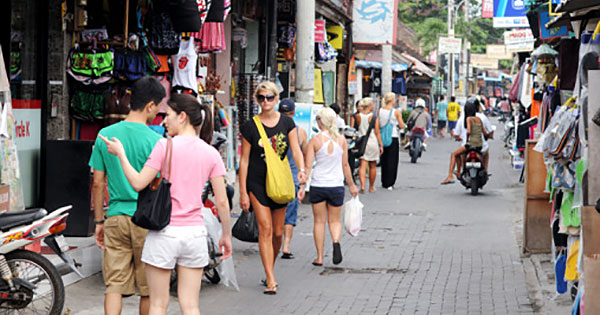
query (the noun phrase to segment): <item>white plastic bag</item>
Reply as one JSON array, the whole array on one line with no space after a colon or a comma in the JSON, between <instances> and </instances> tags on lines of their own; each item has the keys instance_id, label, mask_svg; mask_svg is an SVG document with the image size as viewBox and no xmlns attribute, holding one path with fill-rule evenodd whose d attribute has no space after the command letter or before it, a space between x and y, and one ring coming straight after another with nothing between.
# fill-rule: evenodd
<instances>
[{"instance_id":1,"label":"white plastic bag","mask_svg":"<svg viewBox=\"0 0 600 315\"><path fill-rule=\"evenodd\" d=\"M228 258L222 261L216 268L216 270L220 276L221 280L219 284L223 284L227 287L230 287L239 292L239 287L237 281L235 273L232 255ZM202 210L203 217L208 234L207 236L211 238L215 247L215 251L219 251L218 244L222 234L222 229L221 225L218 220L213 214L209 208L203 207Z\"/></svg>"},{"instance_id":2,"label":"white plastic bag","mask_svg":"<svg viewBox=\"0 0 600 315\"><path fill-rule=\"evenodd\" d=\"M362 214L363 204L359 200L358 196L351 199L344 204L344 224L346 229L351 236L357 236L361 228L362 220Z\"/></svg>"}]
</instances>

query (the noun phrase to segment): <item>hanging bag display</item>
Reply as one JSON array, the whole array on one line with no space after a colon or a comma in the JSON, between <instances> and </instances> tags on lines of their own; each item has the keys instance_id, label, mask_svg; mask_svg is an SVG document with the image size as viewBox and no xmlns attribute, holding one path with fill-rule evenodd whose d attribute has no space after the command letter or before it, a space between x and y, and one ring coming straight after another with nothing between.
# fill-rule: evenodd
<instances>
[{"instance_id":1,"label":"hanging bag display","mask_svg":"<svg viewBox=\"0 0 600 315\"><path fill-rule=\"evenodd\" d=\"M159 178L154 179L145 189L139 192L137 203L137 208L131 219L133 223L140 227L150 230L159 231L166 227L170 223L171 213L171 197L170 190L171 184L165 175L170 176L172 153L172 140L168 137L166 150Z\"/></svg>"},{"instance_id":2,"label":"hanging bag display","mask_svg":"<svg viewBox=\"0 0 600 315\"><path fill-rule=\"evenodd\" d=\"M265 160L267 168L266 177L266 192L268 197L278 204L286 204L295 199L295 189L292 175L287 156L282 161L270 144L271 142L267 136L259 117L258 115L253 118L262 140L265 154Z\"/></svg>"},{"instance_id":3,"label":"hanging bag display","mask_svg":"<svg viewBox=\"0 0 600 315\"><path fill-rule=\"evenodd\" d=\"M391 122L391 118L394 111L394 109L391 109L389 114L387 123L382 127L381 126L380 131L382 143L384 147L388 147L391 145L392 141L392 137L394 125Z\"/></svg>"}]
</instances>

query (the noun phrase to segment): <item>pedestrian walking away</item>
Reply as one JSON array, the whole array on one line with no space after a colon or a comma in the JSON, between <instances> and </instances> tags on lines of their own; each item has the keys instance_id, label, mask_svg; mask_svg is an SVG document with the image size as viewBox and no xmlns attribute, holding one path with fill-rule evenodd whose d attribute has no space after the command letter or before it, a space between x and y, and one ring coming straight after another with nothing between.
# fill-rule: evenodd
<instances>
[{"instance_id":1,"label":"pedestrian walking away","mask_svg":"<svg viewBox=\"0 0 600 315\"><path fill-rule=\"evenodd\" d=\"M439 102L436 105L437 128L437 133L440 138L444 138L444 129L445 129L448 118L447 114L448 108L448 104L445 100L445 96L441 95Z\"/></svg>"},{"instance_id":2,"label":"pedestrian walking away","mask_svg":"<svg viewBox=\"0 0 600 315\"><path fill-rule=\"evenodd\" d=\"M373 192L376 191L374 184L376 177L376 168L378 159L383 152L383 146L380 134L380 128L379 119L373 112L373 99L368 97L361 100L359 104L360 110L360 114L356 116L356 122L359 127L359 136L363 136L367 134L371 122L374 118L375 120L374 126L371 131L368 139L364 155L360 157L359 175L360 183L360 191L365 192L367 167L369 168L369 192Z\"/></svg>"},{"instance_id":3,"label":"pedestrian walking away","mask_svg":"<svg viewBox=\"0 0 600 315\"><path fill-rule=\"evenodd\" d=\"M291 259L295 258L290 248L290 244L293 236L293 230L296 225L299 202L297 196L293 201L287 204L286 211L283 234L282 259ZM285 98L280 101L278 108L279 112L293 119L295 112L295 102L290 98ZM297 194L299 190L299 183L297 178L298 172L298 168L293 158L292 150L288 150L287 155L288 160L292 173ZM296 132L301 150L304 152L307 144L307 132L301 127L297 125Z\"/></svg>"},{"instance_id":4,"label":"pedestrian walking away","mask_svg":"<svg viewBox=\"0 0 600 315\"><path fill-rule=\"evenodd\" d=\"M384 147L380 162L381 166L381 179L382 187L391 190L393 189L396 182L399 162L399 128L401 129L406 128L400 111L394 108L396 100L396 94L392 92L389 92L384 95L384 107L380 109L379 116L381 128L383 131L388 123L391 128L391 144L385 147Z\"/></svg>"},{"instance_id":5,"label":"pedestrian walking away","mask_svg":"<svg viewBox=\"0 0 600 315\"><path fill-rule=\"evenodd\" d=\"M148 314L150 305L148 288L143 264L141 258L147 231L133 224L130 220L136 209L138 194L128 182L117 157L110 154L101 137L119 138L127 153L127 159L131 161L131 167L137 171L141 170L153 148L161 136L149 128L146 124L152 122L159 110L160 104L166 94L164 89L158 80L150 77L142 77L133 83L130 104L130 110L125 120L102 129L95 143L89 163L93 171L93 191L94 213L96 226L95 231L96 244L103 250L102 265L102 273L106 287L104 306L105 314L121 314L122 297L135 294L135 286L140 297L139 314ZM104 200L105 180L108 184L109 197L107 213L104 213Z\"/></svg>"},{"instance_id":6,"label":"pedestrian walking away","mask_svg":"<svg viewBox=\"0 0 600 315\"><path fill-rule=\"evenodd\" d=\"M450 133L451 137L454 137L454 130L456 126L460 113L460 105L454 101L457 99L453 96L452 96L450 100L452 101L448 104L447 114L448 122L448 129Z\"/></svg>"},{"instance_id":7,"label":"pedestrian walking away","mask_svg":"<svg viewBox=\"0 0 600 315\"><path fill-rule=\"evenodd\" d=\"M274 265L282 243L282 237L286 212L286 204L278 204L267 196L266 189L266 181L267 165L265 161L265 153L264 146L271 145L282 161L287 155L287 151L291 149L295 162L299 169L298 180L301 185L305 183L306 175L302 153L298 141L298 136L294 122L291 118L276 111L275 106L279 99L279 95L277 87L274 83L266 81L259 84L255 93L255 98L262 111L258 116L270 143L263 143L256 124L252 119L241 127L242 141L242 153L239 166L240 190L240 207L247 212L252 208L255 212L259 231L259 249L266 277L266 287L264 294L277 294L277 284L274 273Z\"/></svg>"},{"instance_id":8,"label":"pedestrian walking away","mask_svg":"<svg viewBox=\"0 0 600 315\"><path fill-rule=\"evenodd\" d=\"M344 185L344 177L348 184L352 196L357 196L358 190L353 181L351 172L347 160L347 145L344 137L339 134L335 122L336 114L331 108L323 108L317 113L316 118L320 132L310 140L306 150L306 158L307 172L311 174L310 201L312 205L314 220L313 234L318 257L311 263L316 266L323 266L325 225L328 223L333 246L333 264L339 264L342 260L342 254L340 240L342 230L341 215L345 192ZM305 186L303 184L298 195L301 200L304 196ZM312 161L316 161L314 169L312 167Z\"/></svg>"},{"instance_id":9,"label":"pedestrian walking away","mask_svg":"<svg viewBox=\"0 0 600 315\"><path fill-rule=\"evenodd\" d=\"M210 145L213 129L210 109L205 105L201 105L194 96L184 94L172 94L168 102L165 124L168 134L172 139L162 139L155 146L141 171L137 171L130 163L123 145L118 137L111 138L100 136L105 143L109 152L117 156L129 183L137 191L144 189L156 178L159 172L171 183L170 192L172 205L170 223L161 231L149 231L143 249L142 260L145 264L150 297L150 314L166 314L170 297L169 288L172 269L177 268L178 278L177 290L180 309L183 314L199 314L199 298L203 269L209 262L207 242L207 231L202 214L203 205L201 192L209 179L212 186L222 227L222 235L218 243L222 253L222 260L231 256L231 239L229 207L224 180L225 169L219 152ZM170 155L165 163L168 141L173 142ZM170 164L166 169L161 169L164 164Z\"/></svg>"}]
</instances>

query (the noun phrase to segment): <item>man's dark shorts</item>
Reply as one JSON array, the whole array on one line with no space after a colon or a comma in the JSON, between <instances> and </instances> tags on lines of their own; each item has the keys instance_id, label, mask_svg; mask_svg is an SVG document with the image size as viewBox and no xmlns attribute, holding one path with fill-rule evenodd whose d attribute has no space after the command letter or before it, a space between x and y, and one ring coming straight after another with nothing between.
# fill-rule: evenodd
<instances>
[{"instance_id":1,"label":"man's dark shorts","mask_svg":"<svg viewBox=\"0 0 600 315\"><path fill-rule=\"evenodd\" d=\"M438 120L437 126L438 130L443 130L446 126L446 121L444 120Z\"/></svg>"}]
</instances>

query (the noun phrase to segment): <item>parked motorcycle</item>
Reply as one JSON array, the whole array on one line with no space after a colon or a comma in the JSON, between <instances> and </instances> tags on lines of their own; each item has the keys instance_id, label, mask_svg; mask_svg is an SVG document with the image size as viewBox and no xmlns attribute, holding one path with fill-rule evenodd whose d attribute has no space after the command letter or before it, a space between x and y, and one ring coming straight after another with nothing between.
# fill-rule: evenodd
<instances>
[{"instance_id":1,"label":"parked motorcycle","mask_svg":"<svg viewBox=\"0 0 600 315\"><path fill-rule=\"evenodd\" d=\"M349 127L345 127L344 129L339 131L344 135L346 140L348 153L349 163L353 179L355 183L358 178L359 161L358 157L354 157L350 151L356 146L356 142L359 137L358 131L354 128Z\"/></svg>"},{"instance_id":2,"label":"parked motorcycle","mask_svg":"<svg viewBox=\"0 0 600 315\"><path fill-rule=\"evenodd\" d=\"M513 148L513 147L515 143L516 136L515 135L515 124L514 119L510 119L505 123L504 128L504 135L503 140L505 148Z\"/></svg>"},{"instance_id":3,"label":"parked motorcycle","mask_svg":"<svg viewBox=\"0 0 600 315\"><path fill-rule=\"evenodd\" d=\"M485 169L485 163L483 158L481 152L471 149L466 152L462 170L461 175L459 179L462 185L466 188L471 190L471 195L477 195L479 190L486 184L488 179L488 175Z\"/></svg>"},{"instance_id":4,"label":"parked motorcycle","mask_svg":"<svg viewBox=\"0 0 600 315\"><path fill-rule=\"evenodd\" d=\"M65 299L65 290L60 271L47 259L38 253L23 249L23 247L43 239L50 249L54 251L71 270L83 278L76 266L80 266L65 252L69 247L63 236L58 234L65 230L67 218L72 207L69 205L58 209L49 214L45 209L36 209L7 212L0 214L0 273L0 313L13 314L61 314Z\"/></svg>"},{"instance_id":5,"label":"parked motorcycle","mask_svg":"<svg viewBox=\"0 0 600 315\"><path fill-rule=\"evenodd\" d=\"M410 140L411 142L409 148L409 154L411 158L411 163L416 163L418 158L421 157L422 152L424 148L423 143L425 134L425 130L418 127L414 127L411 133Z\"/></svg>"}]
</instances>

